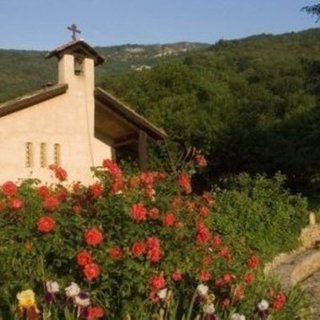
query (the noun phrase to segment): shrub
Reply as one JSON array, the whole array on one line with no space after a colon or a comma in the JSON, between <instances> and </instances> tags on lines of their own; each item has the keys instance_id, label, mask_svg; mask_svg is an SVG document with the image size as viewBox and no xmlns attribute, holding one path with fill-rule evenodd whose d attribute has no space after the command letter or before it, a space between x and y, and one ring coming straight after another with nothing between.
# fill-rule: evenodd
<instances>
[{"instance_id":1,"label":"shrub","mask_svg":"<svg viewBox=\"0 0 320 320\"><path fill-rule=\"evenodd\" d=\"M280 252L292 250L298 246L298 239L300 231L308 222L307 201L299 195L292 195L284 188L285 176L278 174L269 179L262 175L258 175L253 178L246 174L241 174L231 182L228 188L218 193L215 209L216 215L215 223L217 228L227 237L231 239L240 239L245 242L247 246L257 250L263 257L268 259Z\"/></svg>"},{"instance_id":2,"label":"shrub","mask_svg":"<svg viewBox=\"0 0 320 320\"><path fill-rule=\"evenodd\" d=\"M243 314L263 320L267 314L273 314L274 319L282 319L291 306L281 289L261 274L259 253L252 250L235 233L239 225L235 220L226 220L223 226L224 207L231 210L231 205L238 205L236 193L221 192L222 201L216 199L213 194L192 195L189 175L185 171L177 176L154 172L147 172L131 176L124 175L119 167L107 159L97 172L98 180L88 187L75 183L67 187L61 184L43 185L37 180L26 180L19 187L10 182L3 185L0 197L0 245L1 255L0 274L0 315L5 319L27 318L36 319L39 312L44 319L140 319L193 319L198 316L210 319L238 319ZM229 226L232 233L221 236L220 227L227 233ZM245 203L249 211L252 203L248 199ZM239 207L240 213L244 211L244 205ZM251 228L247 227L243 235ZM231 204L226 206L227 199Z\"/></svg>"}]
</instances>

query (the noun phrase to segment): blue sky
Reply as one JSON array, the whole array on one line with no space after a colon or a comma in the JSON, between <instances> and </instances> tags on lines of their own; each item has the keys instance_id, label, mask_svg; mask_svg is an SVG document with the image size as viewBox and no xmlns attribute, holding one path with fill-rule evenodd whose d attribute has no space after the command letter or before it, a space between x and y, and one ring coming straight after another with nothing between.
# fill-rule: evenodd
<instances>
[{"instance_id":1,"label":"blue sky","mask_svg":"<svg viewBox=\"0 0 320 320\"><path fill-rule=\"evenodd\" d=\"M315 18L300 11L301 7L317 3L315 0L182 0L0 0L0 48L50 50L70 40L70 32L65 28L71 24L76 23L82 31L81 37L93 46L107 46L131 43L145 44L178 42L179 41L192 41L214 43L220 39L237 39L256 34L267 33L276 34L318 27L315 22Z\"/></svg>"}]
</instances>

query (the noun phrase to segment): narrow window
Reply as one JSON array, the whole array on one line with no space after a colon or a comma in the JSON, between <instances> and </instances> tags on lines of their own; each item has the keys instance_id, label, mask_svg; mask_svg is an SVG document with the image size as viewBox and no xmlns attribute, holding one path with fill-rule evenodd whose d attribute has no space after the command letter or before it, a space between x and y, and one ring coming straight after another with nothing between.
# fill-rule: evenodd
<instances>
[{"instance_id":1,"label":"narrow window","mask_svg":"<svg viewBox=\"0 0 320 320\"><path fill-rule=\"evenodd\" d=\"M59 166L61 165L61 148L60 144L56 144L58 143L54 144L54 163Z\"/></svg>"},{"instance_id":2,"label":"narrow window","mask_svg":"<svg viewBox=\"0 0 320 320\"><path fill-rule=\"evenodd\" d=\"M25 146L25 155L26 163L26 167L29 168L33 167L33 146L31 142L27 142Z\"/></svg>"},{"instance_id":3,"label":"narrow window","mask_svg":"<svg viewBox=\"0 0 320 320\"><path fill-rule=\"evenodd\" d=\"M43 142L40 145L40 166L43 168L47 167L47 144Z\"/></svg>"}]
</instances>

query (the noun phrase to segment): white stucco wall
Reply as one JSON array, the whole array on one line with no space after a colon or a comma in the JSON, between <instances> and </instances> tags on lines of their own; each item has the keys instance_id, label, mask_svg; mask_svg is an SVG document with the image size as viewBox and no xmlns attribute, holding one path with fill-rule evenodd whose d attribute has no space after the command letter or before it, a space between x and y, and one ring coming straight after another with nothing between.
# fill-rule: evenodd
<instances>
[{"instance_id":1,"label":"white stucco wall","mask_svg":"<svg viewBox=\"0 0 320 320\"><path fill-rule=\"evenodd\" d=\"M94 162L96 166L101 166L103 162L104 159L111 159L112 157L111 149L110 146L100 140L96 138L94 138Z\"/></svg>"},{"instance_id":2,"label":"white stucco wall","mask_svg":"<svg viewBox=\"0 0 320 320\"><path fill-rule=\"evenodd\" d=\"M52 173L48 168L40 168L40 143L47 143L47 159L48 165L54 163L54 144L61 144L61 166L68 171L68 182L81 180L84 184L92 182L90 167L101 164L102 159L111 157L110 148L94 138L94 64L92 59L85 59L82 75L75 75L73 69L73 56L65 55L59 62L59 83L68 83L68 89L66 93L46 101L0 118L0 183L9 180L16 181L23 178L38 178L44 182L53 182ZM26 168L26 142L31 142L33 146L33 156L34 162L32 168Z\"/></svg>"}]
</instances>

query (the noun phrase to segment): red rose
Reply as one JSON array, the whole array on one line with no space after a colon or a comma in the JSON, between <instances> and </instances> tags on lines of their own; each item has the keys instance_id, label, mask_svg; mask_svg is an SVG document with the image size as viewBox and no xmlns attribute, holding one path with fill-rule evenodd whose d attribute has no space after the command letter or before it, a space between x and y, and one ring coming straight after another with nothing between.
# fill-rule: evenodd
<instances>
[{"instance_id":1,"label":"red rose","mask_svg":"<svg viewBox=\"0 0 320 320\"><path fill-rule=\"evenodd\" d=\"M113 184L111 188L111 192L114 194L115 194L120 191L123 185L122 171L121 170L117 165L116 163L109 159L107 159L103 161L103 165L109 173L114 179Z\"/></svg>"},{"instance_id":2,"label":"red rose","mask_svg":"<svg viewBox=\"0 0 320 320\"><path fill-rule=\"evenodd\" d=\"M109 253L112 260L118 260L122 258L123 252L121 248L119 247L112 247L114 248L110 248Z\"/></svg>"},{"instance_id":3,"label":"red rose","mask_svg":"<svg viewBox=\"0 0 320 320\"><path fill-rule=\"evenodd\" d=\"M149 249L157 248L160 247L160 241L157 237L151 236L153 237L148 237L147 240L147 245Z\"/></svg>"},{"instance_id":4,"label":"red rose","mask_svg":"<svg viewBox=\"0 0 320 320\"><path fill-rule=\"evenodd\" d=\"M113 184L111 188L111 190L112 194L116 194L122 189L123 185L123 179L121 174L120 174L116 176Z\"/></svg>"},{"instance_id":5,"label":"red rose","mask_svg":"<svg viewBox=\"0 0 320 320\"><path fill-rule=\"evenodd\" d=\"M86 243L89 245L93 245L93 246L97 245L101 243L103 239L103 235L102 234L99 230L95 228L90 228L92 229L87 230L84 235Z\"/></svg>"},{"instance_id":6,"label":"red rose","mask_svg":"<svg viewBox=\"0 0 320 320\"><path fill-rule=\"evenodd\" d=\"M247 264L249 268L256 268L260 263L260 258L258 256L254 256L252 257L247 260Z\"/></svg>"},{"instance_id":7,"label":"red rose","mask_svg":"<svg viewBox=\"0 0 320 320\"><path fill-rule=\"evenodd\" d=\"M68 196L68 191L64 188L60 188L56 194L57 199L60 201L65 202L67 200Z\"/></svg>"},{"instance_id":8,"label":"red rose","mask_svg":"<svg viewBox=\"0 0 320 320\"><path fill-rule=\"evenodd\" d=\"M197 163L200 168L206 167L207 165L207 161L203 155L197 155L196 158Z\"/></svg>"},{"instance_id":9,"label":"red rose","mask_svg":"<svg viewBox=\"0 0 320 320\"><path fill-rule=\"evenodd\" d=\"M161 257L161 251L159 247L155 247L151 249L148 252L148 259L152 262L156 263L160 261Z\"/></svg>"},{"instance_id":10,"label":"red rose","mask_svg":"<svg viewBox=\"0 0 320 320\"><path fill-rule=\"evenodd\" d=\"M212 248L214 249L221 245L222 244L222 240L220 236L218 235L216 236L214 236L212 240Z\"/></svg>"},{"instance_id":11,"label":"red rose","mask_svg":"<svg viewBox=\"0 0 320 320\"><path fill-rule=\"evenodd\" d=\"M207 217L209 214L210 210L206 207L202 207L200 210L199 215L203 217Z\"/></svg>"},{"instance_id":12,"label":"red rose","mask_svg":"<svg viewBox=\"0 0 320 320\"><path fill-rule=\"evenodd\" d=\"M176 218L174 213L168 213L163 217L162 222L164 226L173 226L175 222Z\"/></svg>"},{"instance_id":13,"label":"red rose","mask_svg":"<svg viewBox=\"0 0 320 320\"><path fill-rule=\"evenodd\" d=\"M286 295L282 292L281 292L277 295L276 299L272 305L272 308L277 311L281 310L287 299Z\"/></svg>"},{"instance_id":14,"label":"red rose","mask_svg":"<svg viewBox=\"0 0 320 320\"><path fill-rule=\"evenodd\" d=\"M145 244L145 243L141 241L138 241L134 243L131 249L132 254L135 256L140 256L144 254L146 249Z\"/></svg>"},{"instance_id":15,"label":"red rose","mask_svg":"<svg viewBox=\"0 0 320 320\"><path fill-rule=\"evenodd\" d=\"M21 199L14 197L15 198L11 198L8 204L8 207L13 210L18 210L22 208L23 206L23 201Z\"/></svg>"},{"instance_id":16,"label":"red rose","mask_svg":"<svg viewBox=\"0 0 320 320\"><path fill-rule=\"evenodd\" d=\"M160 299L158 295L157 296L157 292L153 291L151 291L149 295L149 299L151 303L157 303Z\"/></svg>"},{"instance_id":17,"label":"red rose","mask_svg":"<svg viewBox=\"0 0 320 320\"><path fill-rule=\"evenodd\" d=\"M55 226L55 221L52 217L48 216L44 216L40 218L37 223L38 230L44 233L47 233L53 230Z\"/></svg>"},{"instance_id":18,"label":"red rose","mask_svg":"<svg viewBox=\"0 0 320 320\"><path fill-rule=\"evenodd\" d=\"M64 168L58 167L57 167L54 172L55 172L55 177L60 181L65 181L67 178L67 174L66 170L62 169Z\"/></svg>"},{"instance_id":19,"label":"red rose","mask_svg":"<svg viewBox=\"0 0 320 320\"><path fill-rule=\"evenodd\" d=\"M154 183L155 176L153 172L143 172L142 174L141 172L140 179L141 183L147 185L152 186Z\"/></svg>"},{"instance_id":20,"label":"red rose","mask_svg":"<svg viewBox=\"0 0 320 320\"><path fill-rule=\"evenodd\" d=\"M181 274L180 270L177 269L172 275L171 278L176 282L181 281L182 279L182 272Z\"/></svg>"},{"instance_id":21,"label":"red rose","mask_svg":"<svg viewBox=\"0 0 320 320\"><path fill-rule=\"evenodd\" d=\"M98 264L94 263L90 263L86 265L85 264L83 271L83 272L85 276L88 280L91 280L98 277L100 273L100 269Z\"/></svg>"},{"instance_id":22,"label":"red rose","mask_svg":"<svg viewBox=\"0 0 320 320\"><path fill-rule=\"evenodd\" d=\"M77 261L77 264L80 266L84 266L91 263L92 261L92 257L89 252L85 251L82 251L78 253L76 257Z\"/></svg>"},{"instance_id":23,"label":"red rose","mask_svg":"<svg viewBox=\"0 0 320 320\"><path fill-rule=\"evenodd\" d=\"M199 221L196 221L196 229L198 230L202 230L200 229L206 228L206 224L201 220L197 220Z\"/></svg>"},{"instance_id":24,"label":"red rose","mask_svg":"<svg viewBox=\"0 0 320 320\"><path fill-rule=\"evenodd\" d=\"M44 199L45 198L49 197L50 193L50 192L47 186L40 186L37 190L37 195Z\"/></svg>"},{"instance_id":25,"label":"red rose","mask_svg":"<svg viewBox=\"0 0 320 320\"><path fill-rule=\"evenodd\" d=\"M192 191L191 184L191 180L189 176L185 173L183 173L179 176L178 180L178 184L183 190L186 194L192 193L190 192Z\"/></svg>"},{"instance_id":26,"label":"red rose","mask_svg":"<svg viewBox=\"0 0 320 320\"><path fill-rule=\"evenodd\" d=\"M8 181L4 183L1 188L4 195L9 197L13 196L17 193L17 189L18 189L15 183L11 181Z\"/></svg>"},{"instance_id":27,"label":"red rose","mask_svg":"<svg viewBox=\"0 0 320 320\"><path fill-rule=\"evenodd\" d=\"M247 272L244 276L244 280L247 284L251 284L253 282L255 278L255 274L251 272Z\"/></svg>"},{"instance_id":28,"label":"red rose","mask_svg":"<svg viewBox=\"0 0 320 320\"><path fill-rule=\"evenodd\" d=\"M200 281L206 282L210 280L211 276L210 272L208 271L201 271L199 277Z\"/></svg>"},{"instance_id":29,"label":"red rose","mask_svg":"<svg viewBox=\"0 0 320 320\"><path fill-rule=\"evenodd\" d=\"M233 295L235 300L238 301L242 300L244 297L244 289L240 286L236 286L234 290L234 291Z\"/></svg>"},{"instance_id":30,"label":"red rose","mask_svg":"<svg viewBox=\"0 0 320 320\"><path fill-rule=\"evenodd\" d=\"M121 170L116 163L109 159L107 159L103 161L103 167L105 167L109 173L113 176L117 176L122 175L122 171Z\"/></svg>"},{"instance_id":31,"label":"red rose","mask_svg":"<svg viewBox=\"0 0 320 320\"><path fill-rule=\"evenodd\" d=\"M158 290L163 288L164 287L165 287L166 282L164 276L162 275L158 275L160 276L155 276L150 279L149 282L150 287L154 290Z\"/></svg>"},{"instance_id":32,"label":"red rose","mask_svg":"<svg viewBox=\"0 0 320 320\"><path fill-rule=\"evenodd\" d=\"M53 211L54 211L58 208L59 204L59 200L54 196L50 196L52 197L48 197L43 201L43 205L44 209L45 209L52 212Z\"/></svg>"},{"instance_id":33,"label":"red rose","mask_svg":"<svg viewBox=\"0 0 320 320\"><path fill-rule=\"evenodd\" d=\"M196 237L196 242L198 245L202 245L206 243L210 240L211 236L209 229L204 226L202 228L198 229Z\"/></svg>"},{"instance_id":34,"label":"red rose","mask_svg":"<svg viewBox=\"0 0 320 320\"><path fill-rule=\"evenodd\" d=\"M235 276L233 274L227 273L223 275L223 280L225 284L227 284L231 282L235 279Z\"/></svg>"},{"instance_id":35,"label":"red rose","mask_svg":"<svg viewBox=\"0 0 320 320\"><path fill-rule=\"evenodd\" d=\"M102 318L105 314L105 312L103 308L99 307L88 307L88 315L87 319L90 320L94 320L98 318Z\"/></svg>"},{"instance_id":36,"label":"red rose","mask_svg":"<svg viewBox=\"0 0 320 320\"><path fill-rule=\"evenodd\" d=\"M159 209L155 208L153 208L149 210L149 214L148 212L150 218L153 219L157 219L159 215Z\"/></svg>"},{"instance_id":37,"label":"red rose","mask_svg":"<svg viewBox=\"0 0 320 320\"><path fill-rule=\"evenodd\" d=\"M95 183L89 186L89 189L91 194L94 198L98 198L103 192L103 186L102 184L97 182L98 183Z\"/></svg>"},{"instance_id":38,"label":"red rose","mask_svg":"<svg viewBox=\"0 0 320 320\"><path fill-rule=\"evenodd\" d=\"M131 210L131 215L133 219L133 220L137 221L141 221L146 220L147 209L143 206L145 205L141 203L136 203L138 204L133 204Z\"/></svg>"},{"instance_id":39,"label":"red rose","mask_svg":"<svg viewBox=\"0 0 320 320\"><path fill-rule=\"evenodd\" d=\"M217 255L223 258L228 262L230 262L232 258L232 256L230 252L230 250L228 246L225 246L219 250L217 254L219 254Z\"/></svg>"}]
</instances>

